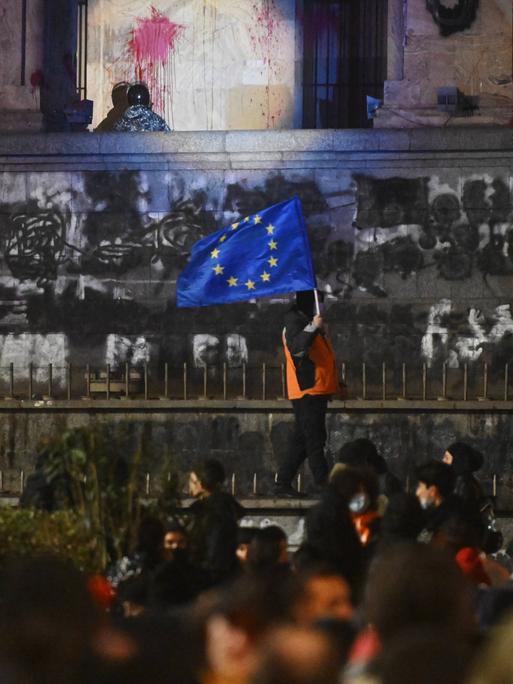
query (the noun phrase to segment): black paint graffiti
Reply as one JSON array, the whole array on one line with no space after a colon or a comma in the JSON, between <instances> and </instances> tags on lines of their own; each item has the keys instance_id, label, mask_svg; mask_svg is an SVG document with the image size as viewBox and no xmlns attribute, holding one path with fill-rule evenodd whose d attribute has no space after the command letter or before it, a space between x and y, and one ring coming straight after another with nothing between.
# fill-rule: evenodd
<instances>
[{"instance_id":1,"label":"black paint graffiti","mask_svg":"<svg viewBox=\"0 0 513 684\"><path fill-rule=\"evenodd\" d=\"M450 282L470 278L476 266L483 275L508 275L513 273L513 230L510 226L506 233L498 231L498 225L510 222L513 207L508 187L502 178L496 178L489 183L483 179L465 181L460 199L456 194L445 192L428 201L428 179L379 179L356 175L358 204L355 227L360 230L367 228L395 229L398 225L413 224L421 230L417 240L407 237L393 238L357 254L353 266L353 276L357 286L377 296L387 296L377 281L382 272L398 271L403 278L430 266L436 266L439 277ZM484 242L480 233L485 227L489 238Z\"/></svg>"},{"instance_id":2,"label":"black paint graffiti","mask_svg":"<svg viewBox=\"0 0 513 684\"><path fill-rule=\"evenodd\" d=\"M426 5L440 29L441 36L448 36L456 32L464 30L470 27L475 20L479 3L479 0L458 0L456 4L452 7L447 7L442 0L426 0Z\"/></svg>"},{"instance_id":3,"label":"black paint graffiti","mask_svg":"<svg viewBox=\"0 0 513 684\"><path fill-rule=\"evenodd\" d=\"M64 218L60 212L56 210L43 211L27 207L27 211L12 214L9 218L6 237L3 247L4 251L4 258L11 271L12 275L21 281L34 280L39 287L51 280L56 280L58 268L66 259L65 248L66 227Z\"/></svg>"}]
</instances>

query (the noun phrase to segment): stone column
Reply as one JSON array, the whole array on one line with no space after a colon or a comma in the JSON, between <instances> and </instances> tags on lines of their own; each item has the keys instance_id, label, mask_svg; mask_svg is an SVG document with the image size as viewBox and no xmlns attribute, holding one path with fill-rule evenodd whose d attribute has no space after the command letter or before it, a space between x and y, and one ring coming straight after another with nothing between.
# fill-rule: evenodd
<instances>
[{"instance_id":1,"label":"stone column","mask_svg":"<svg viewBox=\"0 0 513 684\"><path fill-rule=\"evenodd\" d=\"M374 122L375 127L401 127L491 124L507 124L512 117L513 103L512 60L512 0L480 0L475 18L468 28L444 36L427 6L426 0L389 0L388 79L385 83L384 105L377 113ZM437 105L437 87L455 86L476 105L471 116L439 111ZM457 0L440 0L442 7L449 9L458 7Z\"/></svg>"},{"instance_id":2,"label":"stone column","mask_svg":"<svg viewBox=\"0 0 513 684\"><path fill-rule=\"evenodd\" d=\"M43 60L44 10L44 0L0 0L0 27L2 59L0 63L0 132L13 131L36 131L42 129L42 116L40 110L40 95L39 88L42 76Z\"/></svg>"}]
</instances>

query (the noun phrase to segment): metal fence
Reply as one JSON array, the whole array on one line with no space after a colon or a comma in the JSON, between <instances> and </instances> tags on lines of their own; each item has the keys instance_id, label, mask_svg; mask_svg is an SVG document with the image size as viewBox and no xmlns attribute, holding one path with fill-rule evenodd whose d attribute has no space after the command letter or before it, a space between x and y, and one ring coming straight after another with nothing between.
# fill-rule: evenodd
<instances>
[{"instance_id":1,"label":"metal fence","mask_svg":"<svg viewBox=\"0 0 513 684\"><path fill-rule=\"evenodd\" d=\"M16 400L53 400L68 401L80 399L195 400L274 400L286 398L285 364L244 364L234 367L229 365L197 367L186 362L178 366L166 363L159 366L147 364L97 367L90 364L82 365L70 364L37 366L31 363L23 367L12 364L0 368L0 398ZM513 397L509 364L490 366L486 363L451 368L446 363L432 368L425 365L388 365L384 362L380 364L356 363L341 363L340 376L346 385L345 399L349 401L495 401L510 401Z\"/></svg>"}]
</instances>

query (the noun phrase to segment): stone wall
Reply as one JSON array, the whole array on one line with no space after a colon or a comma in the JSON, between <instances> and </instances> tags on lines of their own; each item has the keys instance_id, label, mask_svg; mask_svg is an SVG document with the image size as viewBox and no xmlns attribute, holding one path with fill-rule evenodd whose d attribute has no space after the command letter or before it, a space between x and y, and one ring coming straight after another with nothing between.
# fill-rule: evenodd
<instances>
[{"instance_id":1,"label":"stone wall","mask_svg":"<svg viewBox=\"0 0 513 684\"><path fill-rule=\"evenodd\" d=\"M245 415L252 407L240 404L242 363L247 363L247 396L262 397L261 363L267 363L267 400L282 395L280 333L287 297L186 311L175 308L175 282L193 242L211 231L297 193L302 201L319 282L329 295L327 317L340 363L345 362L351 400L331 422L334 448L347 438L367 434L376 439L403 478L411 461L438 453L451 439L468 436L495 459L486 468L509 473L509 399L513 391L504 367L513 357L513 323L511 313L513 214L511 199L512 132L506 129L468 129L459 130L230 132L158 134L90 134L0 137L0 395L9 395L10 363L14 363L15 394L26 401L6 402L0 428L4 458L29 464L37 435L70 419L65 401L51 418L33 415L46 404L48 364L52 364L55 397L66 397L66 363L74 364L73 397L85 395L84 366L97 370L109 365L119 384L125 362L140 370L146 361L151 377L150 397L161 395L163 364L172 369L171 399L182 395L183 363L189 364L189 398L223 396L222 363L227 365L229 392L236 417L222 418L219 425L234 425L235 442L226 432L216 443L206 401L195 404L187 420L169 414L177 409L152 400L145 408L162 416L132 419L140 427L147 420L166 423L185 420L183 429L202 452L222 453L229 468L244 455L248 470L274 471L278 453L270 438L274 407L266 404L258 419ZM182 443L176 433L160 433L154 443L174 449L184 465L195 449ZM124 418L118 390L105 410L114 422ZM94 399L72 410L88 421L101 408ZM388 413L366 414L383 399L383 361L386 365L385 402ZM364 412L354 419L350 413L361 404ZM32 394L27 396L31 362ZM252 419L253 427L239 427Z\"/></svg>"},{"instance_id":2,"label":"stone wall","mask_svg":"<svg viewBox=\"0 0 513 684\"><path fill-rule=\"evenodd\" d=\"M193 310L175 308L175 283L193 243L215 229L296 194L302 199L319 284L328 294L328 318L339 359L349 364L354 384L361 374L354 369L364 361L369 367L368 378L379 385L382 361L388 364L396 391L402 379L402 363L412 366L417 381L422 362L439 378L444 361L452 374L448 382L461 387L464 365L478 373L484 361L490 365L490 381L503 396L504 365L512 359L513 324L510 295L513 271L513 210L511 196L512 135L508 130L491 129L478 133L470 130L430 132L297 131L264 133L56 135L0 139L0 219L2 226L0 250L0 367L14 361L17 366L75 363L117 367L129 360L132 364L208 365L281 363L279 332L287 297Z\"/></svg>"},{"instance_id":3,"label":"stone wall","mask_svg":"<svg viewBox=\"0 0 513 684\"><path fill-rule=\"evenodd\" d=\"M471 118L474 124L508 123L511 118L511 107L513 99L512 66L512 8L509 0L482 0L478 2L461 3L433 0L389 0L389 57L388 80L385 85L385 105L375 119L375 126L400 127L431 125L467 125L469 119L460 113L437 112L437 87L456 86L465 95L471 97L477 106ZM462 12L462 29L449 33L436 23L433 15L439 5L456 18L463 7L467 7L476 4L475 19L465 22ZM432 14L429 10L429 4L434 9Z\"/></svg>"}]
</instances>

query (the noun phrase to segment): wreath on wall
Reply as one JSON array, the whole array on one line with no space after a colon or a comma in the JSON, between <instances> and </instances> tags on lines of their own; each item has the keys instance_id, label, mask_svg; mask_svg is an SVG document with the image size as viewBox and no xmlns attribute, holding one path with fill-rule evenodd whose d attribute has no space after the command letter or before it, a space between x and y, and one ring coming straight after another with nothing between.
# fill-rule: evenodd
<instances>
[{"instance_id":1,"label":"wreath on wall","mask_svg":"<svg viewBox=\"0 0 513 684\"><path fill-rule=\"evenodd\" d=\"M448 7L444 5L442 0L426 0L426 5L440 29L441 36L448 36L456 32L464 30L470 27L476 17L479 0L458 0L457 4L452 7Z\"/></svg>"}]
</instances>

